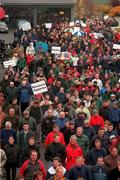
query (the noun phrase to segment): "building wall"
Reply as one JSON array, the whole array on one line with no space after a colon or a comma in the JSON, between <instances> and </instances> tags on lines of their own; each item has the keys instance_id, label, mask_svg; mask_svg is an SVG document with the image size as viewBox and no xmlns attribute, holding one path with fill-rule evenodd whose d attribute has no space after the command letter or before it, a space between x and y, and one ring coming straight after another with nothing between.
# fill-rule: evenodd
<instances>
[{"instance_id":1,"label":"building wall","mask_svg":"<svg viewBox=\"0 0 120 180\"><path fill-rule=\"evenodd\" d=\"M74 5L76 2L76 0L2 0L3 3L8 5L15 4L13 5L17 4L15 5L24 4L32 4L37 5L35 4L44 5L71 5L69 4Z\"/></svg>"}]
</instances>

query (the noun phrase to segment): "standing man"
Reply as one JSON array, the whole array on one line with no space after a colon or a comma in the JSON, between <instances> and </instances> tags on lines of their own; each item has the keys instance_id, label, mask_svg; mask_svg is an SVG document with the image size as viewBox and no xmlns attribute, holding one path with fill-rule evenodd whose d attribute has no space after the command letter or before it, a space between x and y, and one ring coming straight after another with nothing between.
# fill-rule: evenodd
<instances>
[{"instance_id":1,"label":"standing man","mask_svg":"<svg viewBox=\"0 0 120 180\"><path fill-rule=\"evenodd\" d=\"M30 155L30 159L25 161L21 167L19 171L23 176L24 176L25 180L33 180L36 175L37 175L38 171L42 171L43 175L43 180L45 180L46 174L45 168L43 162L40 160L38 160L38 155L36 150L32 150Z\"/></svg>"},{"instance_id":2,"label":"standing man","mask_svg":"<svg viewBox=\"0 0 120 180\"><path fill-rule=\"evenodd\" d=\"M92 175L90 170L88 166L84 164L84 158L80 156L79 155L76 159L76 163L75 166L72 167L69 172L68 177L69 180L75 180L81 177L82 178L84 178L84 180L92 180Z\"/></svg>"},{"instance_id":3,"label":"standing man","mask_svg":"<svg viewBox=\"0 0 120 180\"><path fill-rule=\"evenodd\" d=\"M36 128L37 128L36 124L36 120L34 118L30 117L29 111L25 110L23 113L23 117L21 119L20 117L19 124L19 130L21 131L23 127L23 126L25 123L29 124L29 126L30 130L36 133Z\"/></svg>"},{"instance_id":4,"label":"standing man","mask_svg":"<svg viewBox=\"0 0 120 180\"><path fill-rule=\"evenodd\" d=\"M39 100L35 100L33 104L30 108L30 116L36 120L37 128L37 138L38 142L40 142L41 128L41 123L43 115L40 105L40 104Z\"/></svg>"},{"instance_id":5,"label":"standing man","mask_svg":"<svg viewBox=\"0 0 120 180\"><path fill-rule=\"evenodd\" d=\"M55 134L54 137L54 138L53 142L46 147L45 155L45 159L50 162L50 166L51 165L54 157L59 157L62 163L64 164L66 156L66 152L65 147L64 145L60 143L60 138L59 134Z\"/></svg>"},{"instance_id":6,"label":"standing man","mask_svg":"<svg viewBox=\"0 0 120 180\"><path fill-rule=\"evenodd\" d=\"M27 83L24 79L20 85L19 85L18 89L19 93L19 97L21 105L21 112L23 113L25 109L29 106L29 101L32 94L31 86L28 84Z\"/></svg>"},{"instance_id":7,"label":"standing man","mask_svg":"<svg viewBox=\"0 0 120 180\"><path fill-rule=\"evenodd\" d=\"M87 137L83 132L83 128L82 127L78 127L76 131L77 142L78 144L83 150L84 155L86 156L89 150L89 146L90 146L88 135Z\"/></svg>"},{"instance_id":8,"label":"standing man","mask_svg":"<svg viewBox=\"0 0 120 180\"><path fill-rule=\"evenodd\" d=\"M22 131L18 133L18 137L17 141L21 156L21 158L25 149L28 144L29 138L34 136L34 134L29 128L29 124L25 123L23 126L23 130Z\"/></svg>"},{"instance_id":9,"label":"standing man","mask_svg":"<svg viewBox=\"0 0 120 180\"><path fill-rule=\"evenodd\" d=\"M108 180L108 169L106 165L105 167L104 158L100 156L100 157L97 158L97 162L96 165L91 168L93 177L93 180Z\"/></svg>"}]
</instances>

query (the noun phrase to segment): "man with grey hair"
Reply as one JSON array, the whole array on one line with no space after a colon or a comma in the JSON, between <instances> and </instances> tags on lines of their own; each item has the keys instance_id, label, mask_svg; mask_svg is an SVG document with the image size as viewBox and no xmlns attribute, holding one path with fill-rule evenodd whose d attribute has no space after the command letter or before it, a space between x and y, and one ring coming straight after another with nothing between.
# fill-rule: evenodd
<instances>
[{"instance_id":1,"label":"man with grey hair","mask_svg":"<svg viewBox=\"0 0 120 180\"><path fill-rule=\"evenodd\" d=\"M75 164L76 158L78 156L83 156L83 152L79 145L77 143L77 139L75 135L72 135L70 138L69 144L68 145L66 149L66 154L67 158L66 165L66 169L69 171L71 167Z\"/></svg>"},{"instance_id":2,"label":"man with grey hair","mask_svg":"<svg viewBox=\"0 0 120 180\"><path fill-rule=\"evenodd\" d=\"M89 150L90 144L88 136L83 133L83 128L82 127L78 127L76 131L77 142L78 144L83 150L84 155L86 156Z\"/></svg>"},{"instance_id":3,"label":"man with grey hair","mask_svg":"<svg viewBox=\"0 0 120 180\"><path fill-rule=\"evenodd\" d=\"M5 124L5 128L2 128L1 133L1 138L0 136L1 140L1 143L2 147L7 144L8 144L8 140L10 136L13 136L15 140L15 144L16 142L16 133L14 129L13 130L12 125L10 121L7 121Z\"/></svg>"}]
</instances>

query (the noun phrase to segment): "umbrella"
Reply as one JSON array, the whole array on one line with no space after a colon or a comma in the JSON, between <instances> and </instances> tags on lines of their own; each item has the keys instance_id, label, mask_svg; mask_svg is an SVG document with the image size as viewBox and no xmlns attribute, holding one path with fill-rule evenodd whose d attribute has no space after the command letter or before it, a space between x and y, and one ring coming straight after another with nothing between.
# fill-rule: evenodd
<instances>
[{"instance_id":1,"label":"umbrella","mask_svg":"<svg viewBox=\"0 0 120 180\"><path fill-rule=\"evenodd\" d=\"M83 36L84 34L84 32L82 31L75 31L77 32L73 32L72 35L77 36Z\"/></svg>"},{"instance_id":2,"label":"umbrella","mask_svg":"<svg viewBox=\"0 0 120 180\"><path fill-rule=\"evenodd\" d=\"M70 60L71 58L71 53L67 52L61 52L56 58L60 60Z\"/></svg>"},{"instance_id":3,"label":"umbrella","mask_svg":"<svg viewBox=\"0 0 120 180\"><path fill-rule=\"evenodd\" d=\"M3 8L1 6L0 9L0 19L3 19L5 16L5 12Z\"/></svg>"}]
</instances>

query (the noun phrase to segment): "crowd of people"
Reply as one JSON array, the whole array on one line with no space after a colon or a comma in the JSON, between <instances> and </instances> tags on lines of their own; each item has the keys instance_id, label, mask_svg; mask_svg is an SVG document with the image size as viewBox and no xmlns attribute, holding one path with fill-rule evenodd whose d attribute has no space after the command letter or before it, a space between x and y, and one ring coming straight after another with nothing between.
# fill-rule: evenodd
<instances>
[{"instance_id":1,"label":"crowd of people","mask_svg":"<svg viewBox=\"0 0 120 180\"><path fill-rule=\"evenodd\" d=\"M77 21L71 28L69 22L63 21L58 21L52 24L51 28L46 28L44 24L38 25L34 28L24 33L17 29L14 33L14 42L7 46L5 50L6 58L13 59L17 66L8 66L3 74L3 78L0 82L0 113L1 147L0 151L1 157L0 178L3 180L91 180L120 180L120 49L114 49L113 44L120 44L120 38L119 33L115 32L109 26L111 21L100 18L96 18L92 19L81 17L81 21ZM32 83L43 81L46 83L48 91L44 93L33 94ZM61 52L65 52L63 57L59 57L55 54L51 53L51 46L61 47ZM80 27L81 34L73 35L72 31L76 27ZM36 46L39 41L48 45L48 50L41 46ZM94 33L103 35L96 38ZM41 152L44 152L44 157L41 157ZM70 55L68 59L67 53Z\"/></svg>"}]
</instances>

